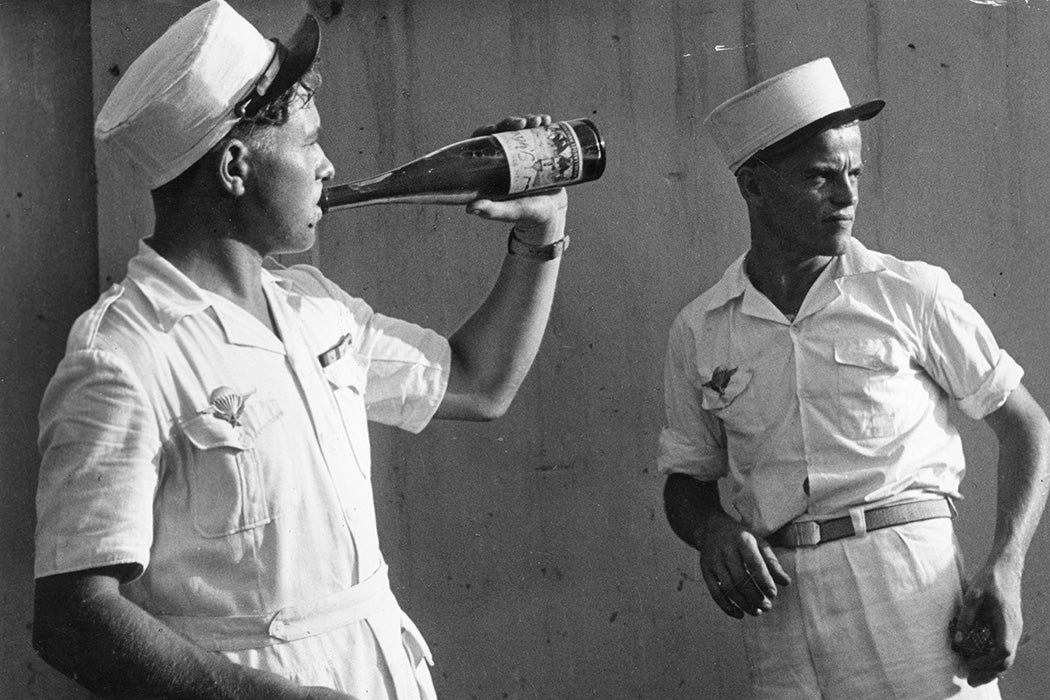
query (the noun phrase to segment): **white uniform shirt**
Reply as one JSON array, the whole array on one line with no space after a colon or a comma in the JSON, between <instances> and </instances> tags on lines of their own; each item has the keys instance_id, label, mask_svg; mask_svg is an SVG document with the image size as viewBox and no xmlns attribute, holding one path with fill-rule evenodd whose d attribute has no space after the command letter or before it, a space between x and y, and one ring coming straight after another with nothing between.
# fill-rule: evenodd
<instances>
[{"instance_id":1,"label":"white uniform shirt","mask_svg":"<svg viewBox=\"0 0 1050 700\"><path fill-rule=\"evenodd\" d=\"M450 365L448 341L431 331L376 314L363 302L347 295L310 266L263 273L263 284L280 340L244 310L196 285L143 243L123 284L114 286L74 325L64 357L44 397L40 415L42 462L37 500L36 577L114 564L136 564L142 575L123 587L126 595L154 615L223 616L257 615L321 599L351 586L385 569L379 548L371 484L367 419L420 431L443 399ZM222 386L227 399L213 401Z\"/></svg>"},{"instance_id":2,"label":"white uniform shirt","mask_svg":"<svg viewBox=\"0 0 1050 700\"><path fill-rule=\"evenodd\" d=\"M1023 371L996 343L987 326L942 269L920 262L908 262L870 251L854 239L846 253L832 260L813 285L794 320L789 320L747 280L742 256L718 283L683 309L670 330L665 377L667 424L660 437L658 464L661 473L685 473L710 482L727 476L728 498L741 522L762 536L795 519L843 515L851 507L939 495L957 497L964 466L960 437L948 421L948 398L955 399L966 414L979 419L999 407L1020 382Z\"/></svg>"}]
</instances>

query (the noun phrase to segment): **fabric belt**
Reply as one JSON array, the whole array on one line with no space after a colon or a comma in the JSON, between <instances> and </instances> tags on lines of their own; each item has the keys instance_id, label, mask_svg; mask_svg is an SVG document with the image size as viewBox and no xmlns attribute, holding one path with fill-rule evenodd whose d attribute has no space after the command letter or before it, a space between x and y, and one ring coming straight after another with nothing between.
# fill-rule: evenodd
<instances>
[{"instance_id":1,"label":"fabric belt","mask_svg":"<svg viewBox=\"0 0 1050 700\"><path fill-rule=\"evenodd\" d=\"M846 516L820 522L816 521L793 521L766 537L766 542L775 547L792 547L815 546L819 544L849 537L866 532L922 520L954 517L956 511L947 498L932 500L914 501L874 508L862 511L864 525L860 528L855 527L854 516Z\"/></svg>"},{"instance_id":2,"label":"fabric belt","mask_svg":"<svg viewBox=\"0 0 1050 700\"><path fill-rule=\"evenodd\" d=\"M154 615L160 620L201 647L213 651L235 651L264 647L286 641L296 640L334 630L375 615L389 613L401 615L396 599L390 589L386 564L371 576L349 589L299 605L289 606L274 612L257 615L212 617L202 616Z\"/></svg>"}]
</instances>

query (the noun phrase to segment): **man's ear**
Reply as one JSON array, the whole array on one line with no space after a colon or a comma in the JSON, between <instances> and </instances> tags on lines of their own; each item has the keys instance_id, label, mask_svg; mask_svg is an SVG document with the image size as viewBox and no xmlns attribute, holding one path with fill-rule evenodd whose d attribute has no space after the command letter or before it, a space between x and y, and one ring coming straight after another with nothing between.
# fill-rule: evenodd
<instances>
[{"instance_id":1,"label":"man's ear","mask_svg":"<svg viewBox=\"0 0 1050 700\"><path fill-rule=\"evenodd\" d=\"M225 141L220 151L217 165L220 184L224 191L236 197L243 196L250 171L249 158L249 146L239 139L234 138Z\"/></svg>"},{"instance_id":2,"label":"man's ear","mask_svg":"<svg viewBox=\"0 0 1050 700\"><path fill-rule=\"evenodd\" d=\"M741 194L746 201L753 204L760 204L763 200L766 193L766 188L762 173L758 172L757 168L750 166L744 166L737 172L736 177L738 188Z\"/></svg>"}]
</instances>

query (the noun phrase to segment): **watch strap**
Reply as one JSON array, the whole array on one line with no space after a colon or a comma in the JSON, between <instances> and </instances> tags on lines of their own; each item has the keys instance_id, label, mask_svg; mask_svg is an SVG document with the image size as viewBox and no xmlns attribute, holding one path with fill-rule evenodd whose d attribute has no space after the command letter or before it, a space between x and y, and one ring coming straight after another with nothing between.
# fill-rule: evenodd
<instances>
[{"instance_id":1,"label":"watch strap","mask_svg":"<svg viewBox=\"0 0 1050 700\"><path fill-rule=\"evenodd\" d=\"M568 247L570 240L568 234L558 240L548 244L536 245L523 242L517 237L512 229L508 238L508 245L507 250L508 254L523 256L533 259L544 261L549 261L560 257Z\"/></svg>"}]
</instances>

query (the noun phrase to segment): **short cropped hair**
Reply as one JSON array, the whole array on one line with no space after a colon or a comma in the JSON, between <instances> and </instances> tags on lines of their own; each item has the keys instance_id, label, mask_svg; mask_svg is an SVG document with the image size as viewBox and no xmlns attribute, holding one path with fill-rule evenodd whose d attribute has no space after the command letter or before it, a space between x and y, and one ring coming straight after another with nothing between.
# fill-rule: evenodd
<instances>
[{"instance_id":1,"label":"short cropped hair","mask_svg":"<svg viewBox=\"0 0 1050 700\"><path fill-rule=\"evenodd\" d=\"M224 139L229 138L252 139L257 129L283 125L287 122L292 112L307 105L321 84L321 75L316 61L299 80L283 93L263 107L252 116L246 116L236 123Z\"/></svg>"}]
</instances>

